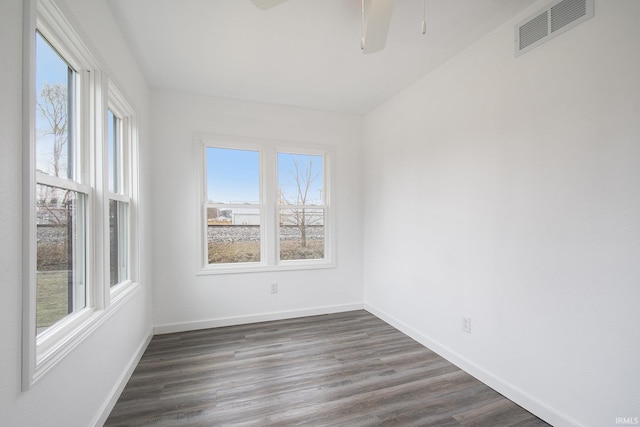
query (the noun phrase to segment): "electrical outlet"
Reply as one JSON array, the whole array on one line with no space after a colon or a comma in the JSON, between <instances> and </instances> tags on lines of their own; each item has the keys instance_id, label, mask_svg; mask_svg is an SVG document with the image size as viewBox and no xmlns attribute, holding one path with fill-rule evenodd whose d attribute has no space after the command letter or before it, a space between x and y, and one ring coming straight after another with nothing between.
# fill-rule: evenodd
<instances>
[{"instance_id":1,"label":"electrical outlet","mask_svg":"<svg viewBox=\"0 0 640 427\"><path fill-rule=\"evenodd\" d=\"M471 332L471 318L468 316L464 316L463 314L462 319L462 331L470 334Z\"/></svg>"},{"instance_id":2,"label":"electrical outlet","mask_svg":"<svg viewBox=\"0 0 640 427\"><path fill-rule=\"evenodd\" d=\"M270 284L270 290L271 294L277 294L278 292L278 283L276 282L274 282Z\"/></svg>"}]
</instances>

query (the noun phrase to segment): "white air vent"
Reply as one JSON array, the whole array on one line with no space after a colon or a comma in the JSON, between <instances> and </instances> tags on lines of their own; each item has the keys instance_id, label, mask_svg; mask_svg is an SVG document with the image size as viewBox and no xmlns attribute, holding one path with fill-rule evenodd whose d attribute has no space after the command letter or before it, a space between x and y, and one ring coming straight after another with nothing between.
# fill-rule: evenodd
<instances>
[{"instance_id":1,"label":"white air vent","mask_svg":"<svg viewBox=\"0 0 640 427\"><path fill-rule=\"evenodd\" d=\"M515 54L518 56L540 45L554 37L593 17L594 13L594 0L556 0L551 3L544 9L538 12L519 23L515 27Z\"/></svg>"}]
</instances>

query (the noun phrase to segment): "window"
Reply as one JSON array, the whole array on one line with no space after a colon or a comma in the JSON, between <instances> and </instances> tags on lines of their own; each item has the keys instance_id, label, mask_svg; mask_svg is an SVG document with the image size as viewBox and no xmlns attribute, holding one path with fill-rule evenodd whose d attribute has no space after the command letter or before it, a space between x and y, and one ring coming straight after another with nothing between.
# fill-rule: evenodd
<instances>
[{"instance_id":1,"label":"window","mask_svg":"<svg viewBox=\"0 0 640 427\"><path fill-rule=\"evenodd\" d=\"M135 207L136 193L136 119L133 111L100 67L98 63L52 0L27 0L29 6L24 10L35 10L35 15L25 14L25 23L32 37L25 37L25 76L35 76L25 81L25 122L30 129L25 134L24 210L28 213L24 229L25 280L23 297L23 386L26 390L105 318L107 312L134 289L136 265L132 256L136 247Z\"/></svg>"},{"instance_id":2,"label":"window","mask_svg":"<svg viewBox=\"0 0 640 427\"><path fill-rule=\"evenodd\" d=\"M329 267L333 266L332 253L331 212L329 197L329 166L332 150L326 147L292 147L256 140L247 140L231 137L203 136L197 140L203 157L202 220L202 263L200 267L202 273L259 271L263 270Z\"/></svg>"},{"instance_id":3,"label":"window","mask_svg":"<svg viewBox=\"0 0 640 427\"><path fill-rule=\"evenodd\" d=\"M87 183L87 174L83 167L82 157L88 144L82 137L82 124L78 113L83 109L80 86L83 76L63 58L40 32L36 32L36 61L35 68L36 86L35 117L36 128L35 133L37 261L36 284L36 334L41 335L57 322L69 315L78 312L86 307L87 289L85 262L87 250L86 230L87 226L87 209L91 188Z\"/></svg>"},{"instance_id":4,"label":"window","mask_svg":"<svg viewBox=\"0 0 640 427\"><path fill-rule=\"evenodd\" d=\"M110 87L107 112L106 153L107 165L106 170L108 217L108 230L106 239L109 245L108 256L109 261L108 282L112 290L131 281L131 262L130 257L131 249L132 195L132 152L133 138L135 134L135 125L132 111L123 98L114 87Z\"/></svg>"},{"instance_id":5,"label":"window","mask_svg":"<svg viewBox=\"0 0 640 427\"><path fill-rule=\"evenodd\" d=\"M108 169L109 229L109 257L110 261L109 276L110 287L116 285L127 279L127 228L128 200L122 200L122 185L122 132L122 119L116 115L109 109L107 113L108 117L107 125L108 133Z\"/></svg>"},{"instance_id":6,"label":"window","mask_svg":"<svg viewBox=\"0 0 640 427\"><path fill-rule=\"evenodd\" d=\"M323 155L300 154L279 152L277 157L278 163L278 206L279 238L279 260L323 259L325 234L324 221L327 207L324 201Z\"/></svg>"},{"instance_id":7,"label":"window","mask_svg":"<svg viewBox=\"0 0 640 427\"><path fill-rule=\"evenodd\" d=\"M261 225L264 214L260 192L260 151L207 147L206 152L207 176L207 192L206 215L208 264L259 263L262 259L262 234Z\"/></svg>"}]
</instances>

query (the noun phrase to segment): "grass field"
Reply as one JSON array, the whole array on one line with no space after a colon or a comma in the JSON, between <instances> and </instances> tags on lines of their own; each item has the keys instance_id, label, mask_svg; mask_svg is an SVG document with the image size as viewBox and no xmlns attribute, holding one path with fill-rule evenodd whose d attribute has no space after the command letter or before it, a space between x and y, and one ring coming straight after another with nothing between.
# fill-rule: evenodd
<instances>
[{"instance_id":1,"label":"grass field","mask_svg":"<svg viewBox=\"0 0 640 427\"><path fill-rule=\"evenodd\" d=\"M280 244L280 260L320 259L324 258L324 240L307 240L307 247L302 247L299 241L282 241Z\"/></svg>"},{"instance_id":2,"label":"grass field","mask_svg":"<svg viewBox=\"0 0 640 427\"><path fill-rule=\"evenodd\" d=\"M39 241L37 247L36 301L36 325L39 332L65 317L68 313L68 252L65 237L63 233L59 241ZM40 231L53 231L50 229Z\"/></svg>"},{"instance_id":3,"label":"grass field","mask_svg":"<svg viewBox=\"0 0 640 427\"><path fill-rule=\"evenodd\" d=\"M223 242L219 243L209 242L208 246L209 260L209 264L249 262L260 262L260 246L259 242ZM285 241L281 242L280 260L317 259L322 259L324 256L324 241L320 240L309 240L306 247L302 247L299 241Z\"/></svg>"},{"instance_id":4,"label":"grass field","mask_svg":"<svg viewBox=\"0 0 640 427\"><path fill-rule=\"evenodd\" d=\"M67 315L68 279L68 271L63 270L61 271L38 271L36 278L37 288L36 297L37 301L36 314L36 322L38 331L50 326Z\"/></svg>"},{"instance_id":5,"label":"grass field","mask_svg":"<svg viewBox=\"0 0 640 427\"><path fill-rule=\"evenodd\" d=\"M209 264L227 263L250 262L260 262L260 246L259 242L229 242L219 243L209 242L208 246Z\"/></svg>"}]
</instances>

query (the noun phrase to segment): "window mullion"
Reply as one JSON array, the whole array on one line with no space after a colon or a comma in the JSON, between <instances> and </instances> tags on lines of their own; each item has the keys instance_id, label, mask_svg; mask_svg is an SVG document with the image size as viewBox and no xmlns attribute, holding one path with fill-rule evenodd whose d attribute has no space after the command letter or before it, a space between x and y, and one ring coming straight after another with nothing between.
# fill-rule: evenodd
<instances>
[{"instance_id":1,"label":"window mullion","mask_svg":"<svg viewBox=\"0 0 640 427\"><path fill-rule=\"evenodd\" d=\"M90 284L89 289L91 306L98 310L106 308L108 304L108 295L105 285L106 272L104 268L107 250L107 241L105 232L108 222L108 202L106 196L105 164L106 160L103 142L105 140L106 132L104 113L106 106L106 89L103 78L103 73L96 69L92 72L84 72L85 82L85 95L82 100L87 104L84 112L83 125L84 129L83 136L87 141L85 154L83 153L83 165L89 165L84 172L96 190L90 208L93 231L89 237L91 246L91 255L89 259L91 264Z\"/></svg>"},{"instance_id":2,"label":"window mullion","mask_svg":"<svg viewBox=\"0 0 640 427\"><path fill-rule=\"evenodd\" d=\"M275 151L270 147L263 150L264 155L262 167L263 171L261 175L264 181L262 188L264 200L263 202L265 215L264 230L264 241L263 243L267 265L275 265L277 262L277 257L278 247L277 242L278 238L277 223L277 212L275 206L277 202L277 183L276 156Z\"/></svg>"}]
</instances>

